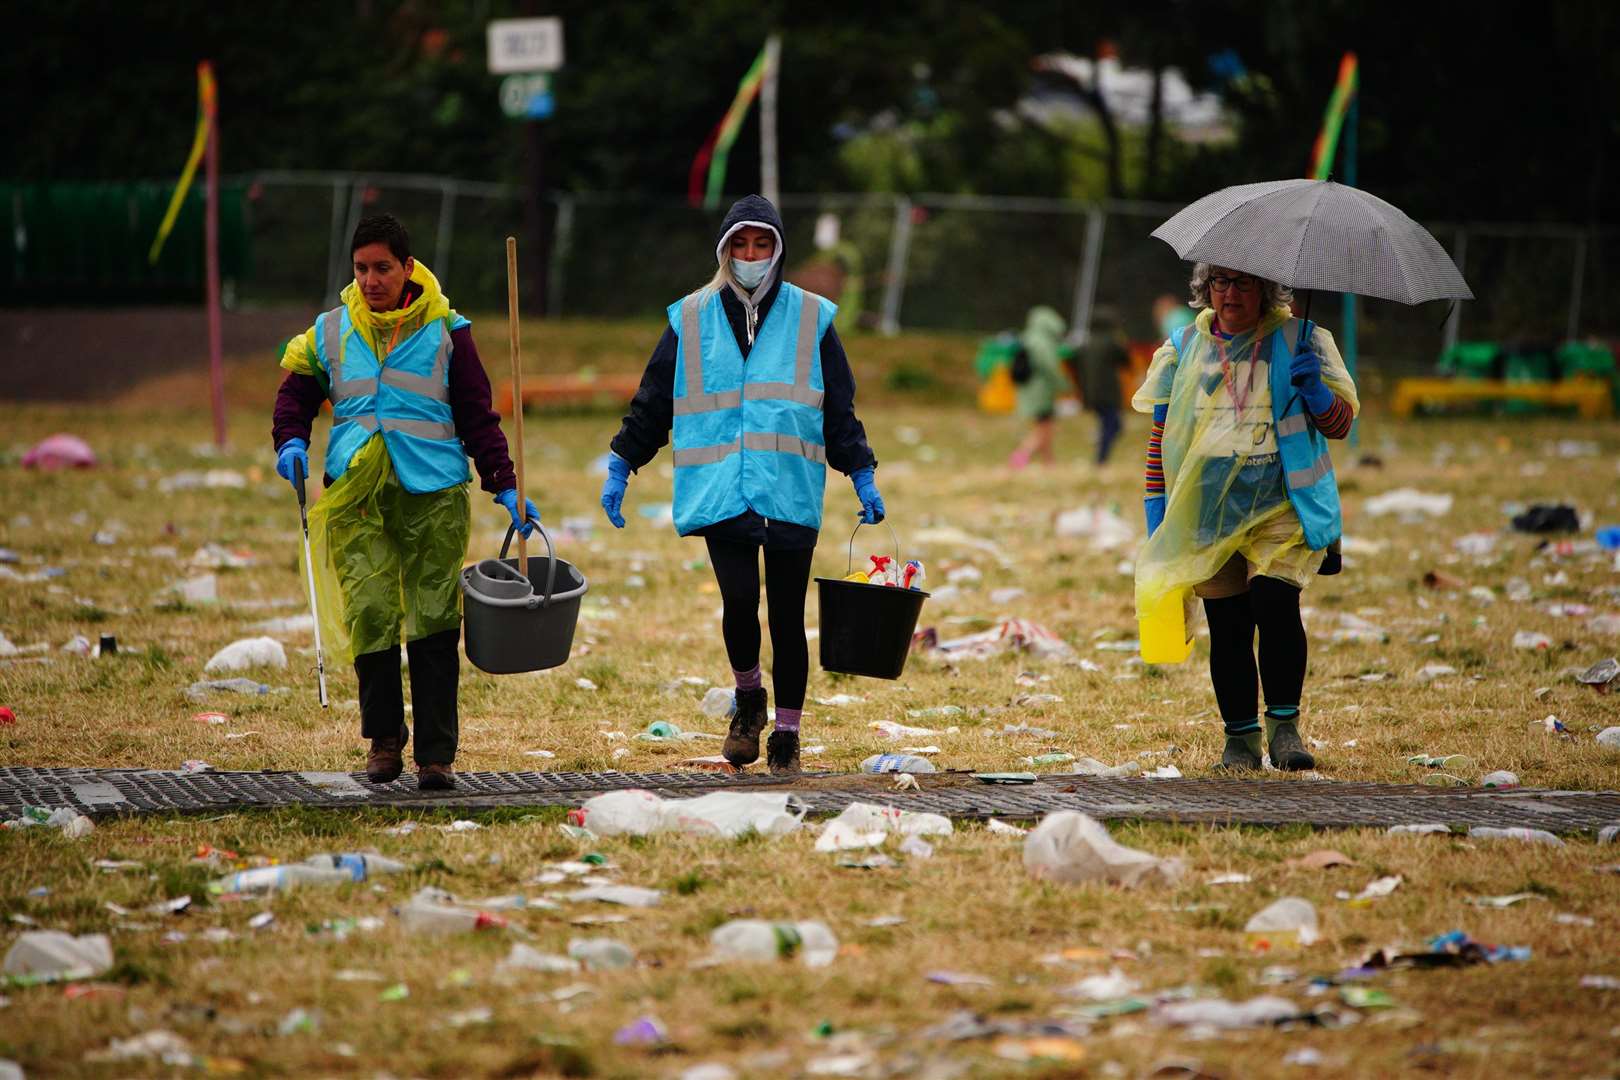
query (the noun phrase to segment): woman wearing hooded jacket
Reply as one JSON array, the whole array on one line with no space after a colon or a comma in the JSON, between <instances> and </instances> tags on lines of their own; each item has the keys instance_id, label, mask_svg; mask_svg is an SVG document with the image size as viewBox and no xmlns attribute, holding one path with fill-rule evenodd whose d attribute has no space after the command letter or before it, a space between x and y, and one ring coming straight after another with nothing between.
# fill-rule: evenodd
<instances>
[{"instance_id":1,"label":"woman wearing hooded jacket","mask_svg":"<svg viewBox=\"0 0 1620 1080\"><path fill-rule=\"evenodd\" d=\"M674 434L674 525L681 536L703 536L723 599L722 634L737 686L723 756L739 767L755 762L768 713L760 666L759 594L761 549L777 701L774 730L767 741L767 765L774 774L799 771L799 723L807 685L809 657L804 627L805 597L822 515L824 480L828 466L851 477L865 523L882 522L885 509L873 478L876 461L854 409L855 382L833 323L836 305L782 280L784 226L773 204L754 194L736 202L724 218L714 252L719 267L707 284L668 307L666 326L612 447L601 502L609 521L623 529L622 503L630 474L646 465Z\"/></svg>"}]
</instances>

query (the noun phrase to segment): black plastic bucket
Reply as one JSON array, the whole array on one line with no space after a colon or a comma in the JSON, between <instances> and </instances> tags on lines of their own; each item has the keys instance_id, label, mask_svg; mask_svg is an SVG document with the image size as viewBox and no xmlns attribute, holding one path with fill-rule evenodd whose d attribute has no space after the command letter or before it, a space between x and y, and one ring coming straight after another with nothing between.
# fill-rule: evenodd
<instances>
[{"instance_id":1,"label":"black plastic bucket","mask_svg":"<svg viewBox=\"0 0 1620 1080\"><path fill-rule=\"evenodd\" d=\"M923 603L929 594L920 590L817 577L820 621L820 663L824 671L893 680L901 676ZM897 574L901 565L896 538L895 566ZM853 532L847 565L852 565Z\"/></svg>"},{"instance_id":2,"label":"black plastic bucket","mask_svg":"<svg viewBox=\"0 0 1620 1080\"><path fill-rule=\"evenodd\" d=\"M462 571L461 585L464 598L465 654L476 667L493 675L537 671L556 667L568 661L582 598L589 586L576 566L556 557L551 537L542 527L538 530L548 549L544 591L539 593L519 569L517 559L506 557L516 529L509 527L498 559L486 559ZM531 570L539 560L529 559Z\"/></svg>"}]
</instances>

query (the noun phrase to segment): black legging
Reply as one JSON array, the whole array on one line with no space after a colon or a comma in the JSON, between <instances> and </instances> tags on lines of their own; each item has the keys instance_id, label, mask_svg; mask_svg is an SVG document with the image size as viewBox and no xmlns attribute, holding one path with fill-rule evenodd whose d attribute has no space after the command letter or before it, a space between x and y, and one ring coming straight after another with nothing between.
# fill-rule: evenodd
<instances>
[{"instance_id":1,"label":"black legging","mask_svg":"<svg viewBox=\"0 0 1620 1080\"><path fill-rule=\"evenodd\" d=\"M1248 593L1226 598L1203 600L1210 631L1210 671L1220 713L1226 728L1242 728L1256 718L1258 683L1263 683L1266 701L1270 708L1298 708L1307 664L1307 643L1299 608L1300 589L1283 580L1261 576L1252 579ZM1257 628L1259 632L1259 664L1257 677L1254 643Z\"/></svg>"},{"instance_id":2,"label":"black legging","mask_svg":"<svg viewBox=\"0 0 1620 1080\"><path fill-rule=\"evenodd\" d=\"M772 682L778 708L802 709L807 685L809 658L804 625L805 601L814 550L764 550L766 600L773 653ZM759 544L706 537L710 559L723 599L723 634L730 664L735 671L749 671L760 662L761 634L758 619L760 587Z\"/></svg>"}]
</instances>

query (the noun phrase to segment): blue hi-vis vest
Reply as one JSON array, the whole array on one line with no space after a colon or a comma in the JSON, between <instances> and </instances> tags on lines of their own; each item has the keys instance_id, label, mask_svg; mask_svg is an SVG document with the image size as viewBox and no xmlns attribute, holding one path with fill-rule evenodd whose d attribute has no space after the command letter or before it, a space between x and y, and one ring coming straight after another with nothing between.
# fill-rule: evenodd
<instances>
[{"instance_id":1,"label":"blue hi-vis vest","mask_svg":"<svg viewBox=\"0 0 1620 1080\"><path fill-rule=\"evenodd\" d=\"M452 328L448 319L433 319L396 346L381 364L362 334L357 331L345 305L316 317L316 357L327 374L334 418L325 459L325 472L335 480L343 474L352 459L376 431L381 430L394 471L405 490L414 494L438 491L466 482L470 477L464 448L455 431L448 389L451 330L471 324L458 315Z\"/></svg>"},{"instance_id":2,"label":"blue hi-vis vest","mask_svg":"<svg viewBox=\"0 0 1620 1080\"><path fill-rule=\"evenodd\" d=\"M1294 355L1299 333L1299 320L1289 318L1269 336L1267 344L1273 421L1289 500L1301 522L1307 545L1314 550L1323 550L1342 535L1342 519L1339 495L1327 441L1310 422L1303 401L1292 385L1288 359ZM1178 328L1171 336L1179 357L1186 334L1197 330L1191 325Z\"/></svg>"},{"instance_id":3,"label":"blue hi-vis vest","mask_svg":"<svg viewBox=\"0 0 1620 1080\"><path fill-rule=\"evenodd\" d=\"M717 292L691 294L668 307L668 318L678 340L673 402L674 523L681 536L752 510L763 517L820 529L826 467L822 403L824 388L819 345L837 310L832 302L785 282L761 325L745 362Z\"/></svg>"}]
</instances>

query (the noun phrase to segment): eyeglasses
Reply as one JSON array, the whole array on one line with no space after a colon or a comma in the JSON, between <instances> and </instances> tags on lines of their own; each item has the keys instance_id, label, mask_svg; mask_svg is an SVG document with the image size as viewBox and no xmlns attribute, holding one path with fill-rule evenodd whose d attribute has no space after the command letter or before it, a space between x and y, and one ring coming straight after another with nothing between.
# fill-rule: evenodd
<instances>
[{"instance_id":1,"label":"eyeglasses","mask_svg":"<svg viewBox=\"0 0 1620 1080\"><path fill-rule=\"evenodd\" d=\"M1257 287L1257 279L1249 274L1235 276L1213 275L1208 278L1208 285L1211 291L1218 292L1225 292L1234 286L1239 293L1250 293Z\"/></svg>"}]
</instances>

